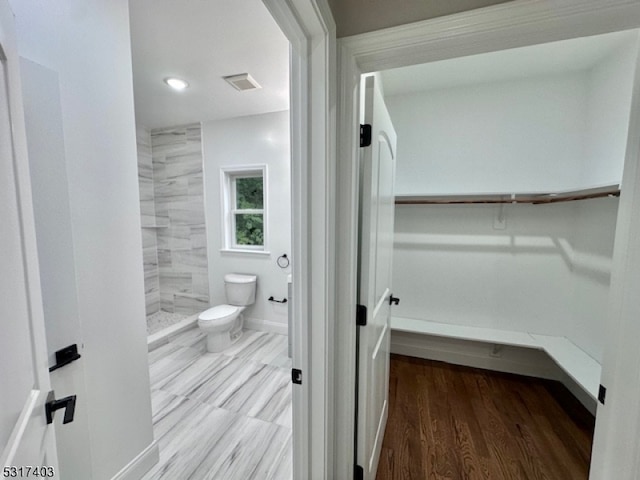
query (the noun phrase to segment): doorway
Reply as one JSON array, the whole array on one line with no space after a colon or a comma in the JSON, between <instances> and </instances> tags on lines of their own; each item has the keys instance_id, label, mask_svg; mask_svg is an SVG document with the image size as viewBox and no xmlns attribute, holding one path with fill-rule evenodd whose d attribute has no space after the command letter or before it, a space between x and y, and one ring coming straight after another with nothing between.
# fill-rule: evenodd
<instances>
[{"instance_id":1,"label":"doorway","mask_svg":"<svg viewBox=\"0 0 640 480\"><path fill-rule=\"evenodd\" d=\"M81 363L85 365L88 382L85 410L92 426L91 436L81 435L65 446L59 443L58 447L70 452L79 444L91 449L90 467L102 475L127 475L145 468L153 462L154 444L150 443L146 421L148 404L140 394L146 382L140 369L138 341L143 333L131 319L142 304L130 298L138 282L137 269L122 276L123 258L138 255L130 250L133 225L139 234L139 214L132 218L128 213L134 189L123 173L131 174L135 164L128 165L133 144L132 109L130 102L130 82L121 77L129 68L128 55L129 45L123 34L128 33L128 11L125 2L94 2L90 9L83 3L69 5L68 10L54 12L26 2L15 2L15 8L20 40L26 45L20 53L45 64L59 74L68 170L70 174L70 201L76 210L73 228L75 270L78 275L78 302L85 311L80 321L84 340L78 348L86 348ZM319 236L327 229L323 205L312 196L316 189L326 191L323 175L315 175L313 190L308 187L307 165L312 157L318 159L312 165L324 165L327 153L320 140L328 138L327 123L316 114L312 119L306 107L322 101L322 94L307 102L303 85L316 70L326 72L326 63L311 62L310 55L328 49L327 37L332 28L326 11L319 11L301 2L290 8L278 2L269 7L292 41L293 98L296 108L292 110L294 199L294 240L292 259L301 251L301 257L324 263L325 247L310 243L309 238ZM294 263L295 276L300 280L293 286L300 303L294 306L304 319L294 360L308 376L308 381L294 388L294 413L297 398L305 408L322 400L326 383L322 352L310 353L305 322L324 312L324 296L315 290L313 307L309 301L308 264ZM325 469L324 416L312 425L305 410L299 409L293 435L301 451L301 459L293 461L302 476ZM327 272L316 268L312 276L320 284ZM110 87L108 69L122 80ZM129 312L110 322L105 317L121 311ZM323 92L330 92L326 83L319 81L314 84ZM84 38L75 49L65 47L76 42L76 34ZM95 110L106 104L107 115L96 115ZM95 55L103 46L107 53L98 61ZM110 297L114 302L108 309L94 308L107 303ZM310 219L311 207L315 214L312 221L301 223L299 218ZM113 351L123 352L114 364ZM319 375L311 375L311 370L317 363ZM103 140L99 131L108 132L108 141ZM320 122L317 129L302 127ZM323 41L310 47L312 39ZM310 448L310 438L314 438L315 448ZM76 78L86 89L74 84ZM91 217L98 210L103 216ZM103 223L104 215L113 220ZM138 380L124 382L122 378Z\"/></svg>"},{"instance_id":2,"label":"doorway","mask_svg":"<svg viewBox=\"0 0 640 480\"><path fill-rule=\"evenodd\" d=\"M507 26L499 26L494 22L507 8L489 8L478 14L456 16L451 22L470 21L462 30L451 36L450 40L442 41L449 36L439 28L447 29L447 21L423 22L415 27L403 40L399 40L401 34L395 39L400 41L391 48L389 41L393 34L383 35L372 34L341 41L346 52L341 77L347 86L340 91L349 98L344 102L347 106L341 113L340 125L353 125L357 116L351 109L352 89L357 92L356 73L383 70L390 67L421 63L431 57L429 61L455 57L536 43L535 29L546 29L544 38L540 35L537 43L550 41L549 32L553 30L555 39L586 36L617 30L623 30L628 26L637 25L637 12L626 12L636 20L626 22L617 16L619 28L611 27L615 22L607 10L607 6L603 6L601 11L594 11L589 25L579 22L576 11L554 11L553 15L541 15L536 26L520 26L516 19ZM607 463L600 460L599 455L609 455L611 450L607 447L598 448L598 429L596 429L592 478L600 478L601 470L607 468ZM520 12L515 8L509 11L511 18L531 19L532 9L524 8ZM629 164L635 164L636 147L631 141L628 146L625 170L629 168ZM621 212L629 213L633 192L623 194L621 200ZM344 155L352 155L357 147L343 137ZM604 417L609 421L610 410L600 404L598 411L599 424ZM614 271L622 265L620 261L623 250L619 250L618 241L614 258ZM353 331L346 326L342 333L353 339ZM475 35L477 42L469 42L469 36L462 42L462 35ZM612 307L609 314L618 315L620 307ZM428 51L432 40L438 44L438 48ZM607 378L607 354L605 354L605 374L603 381ZM346 350L343 360L349 362L346 356L353 353ZM616 284L614 273L614 289L622 286ZM527 41L521 36L526 31ZM343 173L350 174L346 166ZM632 356L631 351L623 350ZM637 363L634 356L633 365ZM616 377L610 376L609 381ZM616 293L613 297L616 303Z\"/></svg>"},{"instance_id":3,"label":"doorway","mask_svg":"<svg viewBox=\"0 0 640 480\"><path fill-rule=\"evenodd\" d=\"M288 347L288 281L291 277L291 151L289 133L289 42L261 1L183 5L138 0L130 2L134 94L136 115L152 408L155 441L159 444L160 460L144 478L173 478L177 476L213 474L226 478L292 478L292 414L291 353ZM186 438L185 429L194 432Z\"/></svg>"}]
</instances>

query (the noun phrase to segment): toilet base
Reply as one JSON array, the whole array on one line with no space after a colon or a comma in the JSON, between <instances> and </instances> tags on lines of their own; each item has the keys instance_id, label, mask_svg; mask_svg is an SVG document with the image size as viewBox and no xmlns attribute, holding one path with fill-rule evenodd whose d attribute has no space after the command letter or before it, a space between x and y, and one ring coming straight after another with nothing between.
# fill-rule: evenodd
<instances>
[{"instance_id":1,"label":"toilet base","mask_svg":"<svg viewBox=\"0 0 640 480\"><path fill-rule=\"evenodd\" d=\"M240 339L242 335L243 316L240 314L233 324L231 329L225 331L208 333L206 341L206 345L208 353L220 353L230 347Z\"/></svg>"}]
</instances>

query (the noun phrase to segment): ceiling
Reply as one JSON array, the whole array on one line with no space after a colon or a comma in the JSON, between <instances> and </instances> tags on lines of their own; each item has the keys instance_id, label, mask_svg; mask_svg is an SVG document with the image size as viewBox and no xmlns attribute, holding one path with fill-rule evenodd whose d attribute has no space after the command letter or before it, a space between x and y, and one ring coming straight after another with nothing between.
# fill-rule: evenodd
<instances>
[{"instance_id":1,"label":"ceiling","mask_svg":"<svg viewBox=\"0 0 640 480\"><path fill-rule=\"evenodd\" d=\"M289 108L289 43L269 13L261 0L130 0L130 13L136 122L148 128L156 128L285 110ZM247 72L261 85L261 89L241 92L234 89L221 77ZM177 92L168 87L162 80L172 76L183 78L190 86L183 91Z\"/></svg>"},{"instance_id":2,"label":"ceiling","mask_svg":"<svg viewBox=\"0 0 640 480\"><path fill-rule=\"evenodd\" d=\"M590 37L586 37L453 59L395 69L382 72L382 77L385 96L391 96L467 85L526 78L536 76L588 70L604 59L613 51L638 40L638 31L634 30Z\"/></svg>"}]
</instances>

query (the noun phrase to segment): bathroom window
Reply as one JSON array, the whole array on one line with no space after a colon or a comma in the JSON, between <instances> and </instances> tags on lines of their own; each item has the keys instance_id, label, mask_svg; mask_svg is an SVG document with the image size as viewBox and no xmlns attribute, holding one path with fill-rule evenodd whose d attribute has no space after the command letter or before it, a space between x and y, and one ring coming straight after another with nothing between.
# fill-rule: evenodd
<instances>
[{"instance_id":1,"label":"bathroom window","mask_svg":"<svg viewBox=\"0 0 640 480\"><path fill-rule=\"evenodd\" d=\"M266 176L266 165L261 166L226 168L221 169L222 189L224 195L223 202L223 219L225 235L225 246L224 250L253 252L258 253L266 252L266 196L265 192Z\"/></svg>"}]
</instances>

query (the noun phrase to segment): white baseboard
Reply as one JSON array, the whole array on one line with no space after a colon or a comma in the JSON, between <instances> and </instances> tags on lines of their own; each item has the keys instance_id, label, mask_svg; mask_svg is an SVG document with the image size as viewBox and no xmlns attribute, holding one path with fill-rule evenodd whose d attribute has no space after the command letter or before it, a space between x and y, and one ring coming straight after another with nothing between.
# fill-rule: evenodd
<instances>
[{"instance_id":1,"label":"white baseboard","mask_svg":"<svg viewBox=\"0 0 640 480\"><path fill-rule=\"evenodd\" d=\"M111 480L140 480L159 460L159 447L156 441L154 441L114 476L113 476Z\"/></svg>"},{"instance_id":2,"label":"white baseboard","mask_svg":"<svg viewBox=\"0 0 640 480\"><path fill-rule=\"evenodd\" d=\"M244 328L261 331L279 334L284 335L288 335L288 326L286 323L276 322L265 320L245 317L244 324Z\"/></svg>"},{"instance_id":3,"label":"white baseboard","mask_svg":"<svg viewBox=\"0 0 640 480\"><path fill-rule=\"evenodd\" d=\"M392 331L391 338L391 353L444 362L453 364L559 381L563 383L567 388L591 413L595 414L596 405L593 399L574 381L542 350L510 346L497 346L498 350L494 354L494 345L486 342L478 342L402 332Z\"/></svg>"}]
</instances>

